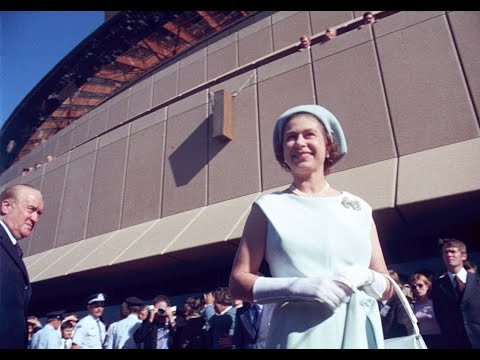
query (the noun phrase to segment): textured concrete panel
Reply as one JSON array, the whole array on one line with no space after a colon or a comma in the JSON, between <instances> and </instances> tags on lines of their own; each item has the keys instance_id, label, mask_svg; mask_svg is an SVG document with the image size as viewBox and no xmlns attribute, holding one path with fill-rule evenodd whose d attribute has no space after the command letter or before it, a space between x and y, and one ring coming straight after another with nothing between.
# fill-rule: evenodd
<instances>
[{"instance_id":1,"label":"textured concrete panel","mask_svg":"<svg viewBox=\"0 0 480 360\"><path fill-rule=\"evenodd\" d=\"M90 201L93 178L95 159L96 153L92 152L87 155L71 162L70 161L66 177L64 197L62 207L60 214L60 219L57 237L57 246L60 246L78 241L84 239L86 230L88 212Z\"/></svg>"},{"instance_id":2,"label":"textured concrete panel","mask_svg":"<svg viewBox=\"0 0 480 360\"><path fill-rule=\"evenodd\" d=\"M47 161L46 157L49 155L50 155L54 156L55 148L57 137L50 137L45 144L45 150L44 155L45 153L45 159L44 157L43 162L45 162ZM72 139L74 135L72 133Z\"/></svg>"},{"instance_id":3,"label":"textured concrete panel","mask_svg":"<svg viewBox=\"0 0 480 360\"><path fill-rule=\"evenodd\" d=\"M395 204L396 178L397 176L397 164L398 160L395 158L343 171L337 172L328 176L327 179L331 186L341 191L345 190L360 197L369 203L373 210L377 210L387 208L393 208Z\"/></svg>"},{"instance_id":4,"label":"textured concrete panel","mask_svg":"<svg viewBox=\"0 0 480 360\"><path fill-rule=\"evenodd\" d=\"M274 24L281 21L282 21L299 13L301 12L299 11L279 11L277 12L276 12L271 15L273 25Z\"/></svg>"},{"instance_id":5,"label":"textured concrete panel","mask_svg":"<svg viewBox=\"0 0 480 360\"><path fill-rule=\"evenodd\" d=\"M232 30L230 30L226 33L221 33L213 36L212 38L208 40L207 52L207 56L208 55L212 54L222 49L235 43L236 43L237 39L237 33L235 32L231 34L227 34Z\"/></svg>"},{"instance_id":6,"label":"textured concrete panel","mask_svg":"<svg viewBox=\"0 0 480 360\"><path fill-rule=\"evenodd\" d=\"M248 209L237 221L237 223L233 228L229 234L227 238L228 242L235 245L236 246L238 246L239 242L239 240L242 236L246 221L251 210L251 206L254 202L261 194L261 193L252 194L252 195L256 195L250 200L252 200L250 205ZM284 186L283 185L282 190L286 187Z\"/></svg>"},{"instance_id":7,"label":"textured concrete panel","mask_svg":"<svg viewBox=\"0 0 480 360\"><path fill-rule=\"evenodd\" d=\"M111 103L109 113L108 112L107 130L111 129L116 126L124 123L127 119L129 112L130 93L130 89L125 91L121 94L114 98Z\"/></svg>"},{"instance_id":8,"label":"textured concrete panel","mask_svg":"<svg viewBox=\"0 0 480 360\"><path fill-rule=\"evenodd\" d=\"M352 11L310 11L310 16L312 27L312 34L317 34L323 32L328 27L334 27L340 24L348 21L353 20L353 16Z\"/></svg>"},{"instance_id":9,"label":"textured concrete panel","mask_svg":"<svg viewBox=\"0 0 480 360\"><path fill-rule=\"evenodd\" d=\"M179 60L179 68L181 69L198 61L199 60L205 60L207 53L207 43L204 43L198 48L186 50L188 51L184 54L180 55Z\"/></svg>"},{"instance_id":10,"label":"textured concrete panel","mask_svg":"<svg viewBox=\"0 0 480 360\"><path fill-rule=\"evenodd\" d=\"M236 42L213 53L209 53L207 60L207 79L210 80L226 73L234 69L238 66L237 61L237 44Z\"/></svg>"},{"instance_id":11,"label":"textured concrete panel","mask_svg":"<svg viewBox=\"0 0 480 360\"><path fill-rule=\"evenodd\" d=\"M116 234L116 231L89 238L77 243L79 244L75 249L75 251L72 251L70 255L70 262L65 263L62 261L59 265L59 271L62 270L67 274L77 271L74 269L79 265L81 266L82 262L90 256L97 251L98 248ZM62 268L60 265L64 266L64 270Z\"/></svg>"},{"instance_id":12,"label":"textured concrete panel","mask_svg":"<svg viewBox=\"0 0 480 360\"><path fill-rule=\"evenodd\" d=\"M208 100L208 90L203 90L205 91L200 91L188 97L178 101L174 103L169 106L167 111L168 115L168 119L178 115L196 108L202 105L207 104Z\"/></svg>"},{"instance_id":13,"label":"textured concrete panel","mask_svg":"<svg viewBox=\"0 0 480 360\"><path fill-rule=\"evenodd\" d=\"M401 205L463 193L467 193L471 191L475 191L480 189L480 173L478 163L478 154L480 154L480 137L472 140L462 142L400 157L399 164L398 191L397 204ZM459 160L459 154L461 154L461 160Z\"/></svg>"},{"instance_id":14,"label":"textured concrete panel","mask_svg":"<svg viewBox=\"0 0 480 360\"><path fill-rule=\"evenodd\" d=\"M69 270L91 252L91 244L88 239L87 241L78 242L54 249L48 254L53 254L55 250L59 249L59 256L46 256L51 262L49 265L45 266L43 270L39 271L32 282L36 282L66 275ZM109 234L100 236L99 238L107 238L112 235Z\"/></svg>"},{"instance_id":15,"label":"textured concrete panel","mask_svg":"<svg viewBox=\"0 0 480 360\"><path fill-rule=\"evenodd\" d=\"M311 68L307 65L285 73L258 84L259 94L260 149L261 153L262 178L263 180L262 189L267 189L290 182L291 176L287 172L283 170L277 162L273 152L272 137L274 125L277 118L285 111L294 106L302 104L308 104L314 102Z\"/></svg>"},{"instance_id":16,"label":"textured concrete panel","mask_svg":"<svg viewBox=\"0 0 480 360\"><path fill-rule=\"evenodd\" d=\"M338 119L346 136L348 148L348 154L331 171L337 171L360 166L396 157L396 151L390 122L375 54L373 43L367 42L314 62L315 87L317 91L317 102L332 112Z\"/></svg>"},{"instance_id":17,"label":"textured concrete panel","mask_svg":"<svg viewBox=\"0 0 480 360\"><path fill-rule=\"evenodd\" d=\"M172 98L178 94L178 73L176 72L154 82L153 85L153 95L152 106L156 106Z\"/></svg>"},{"instance_id":18,"label":"textured concrete panel","mask_svg":"<svg viewBox=\"0 0 480 360\"><path fill-rule=\"evenodd\" d=\"M72 147L72 133L71 129L67 127L61 132L56 144L54 155L56 157L57 157L69 151Z\"/></svg>"},{"instance_id":19,"label":"textured concrete panel","mask_svg":"<svg viewBox=\"0 0 480 360\"><path fill-rule=\"evenodd\" d=\"M166 157L162 204L162 217L167 216L206 205L207 173L208 119L206 115L206 106L202 106L167 120L166 141Z\"/></svg>"},{"instance_id":20,"label":"textured concrete panel","mask_svg":"<svg viewBox=\"0 0 480 360\"><path fill-rule=\"evenodd\" d=\"M239 40L238 45L239 61L239 65L241 66L260 58L267 55L273 51L273 44L272 35L270 27L267 27L251 34Z\"/></svg>"},{"instance_id":21,"label":"textured concrete panel","mask_svg":"<svg viewBox=\"0 0 480 360\"><path fill-rule=\"evenodd\" d=\"M126 124L126 125L120 127L112 131L110 131L99 137L98 142L98 147L99 149L118 141L128 136L129 134L130 128L130 124Z\"/></svg>"},{"instance_id":22,"label":"textured concrete panel","mask_svg":"<svg viewBox=\"0 0 480 360\"><path fill-rule=\"evenodd\" d=\"M134 134L145 129L155 125L166 120L166 108L162 108L152 112L138 119L131 123L131 127L130 134Z\"/></svg>"},{"instance_id":23,"label":"textured concrete panel","mask_svg":"<svg viewBox=\"0 0 480 360\"><path fill-rule=\"evenodd\" d=\"M309 15L307 11L301 11L289 17L275 23L275 13L272 17L273 21L272 29L273 29L274 50L278 50L292 44L299 43L299 39L302 34L311 35L311 32L309 24L310 22Z\"/></svg>"},{"instance_id":24,"label":"textured concrete panel","mask_svg":"<svg viewBox=\"0 0 480 360\"><path fill-rule=\"evenodd\" d=\"M138 84L133 87L131 92L129 108L129 114L128 118L131 118L140 114L146 111L152 107L152 91L153 75L145 80Z\"/></svg>"},{"instance_id":25,"label":"textured concrete panel","mask_svg":"<svg viewBox=\"0 0 480 360\"><path fill-rule=\"evenodd\" d=\"M480 54L480 41L479 37L480 31L480 11L455 11L448 14L453 34L464 70L467 81L469 85L472 97L477 110L477 116L480 109L480 68L479 64Z\"/></svg>"},{"instance_id":26,"label":"textured concrete panel","mask_svg":"<svg viewBox=\"0 0 480 360\"><path fill-rule=\"evenodd\" d=\"M479 136L478 125L476 121L450 35L447 29L446 18L442 16L428 20L418 24L390 34L378 39L378 49L397 142L400 155L404 155L473 138ZM385 23L391 18L384 18Z\"/></svg>"},{"instance_id":27,"label":"textured concrete panel","mask_svg":"<svg viewBox=\"0 0 480 360\"><path fill-rule=\"evenodd\" d=\"M90 116L89 117L87 113L87 117L82 118L81 122L72 130L72 147L74 148L87 141L88 139L89 124L89 120Z\"/></svg>"},{"instance_id":28,"label":"textured concrete panel","mask_svg":"<svg viewBox=\"0 0 480 360\"><path fill-rule=\"evenodd\" d=\"M73 162L75 160L87 155L92 152L96 151L98 143L98 139L94 139L74 149L70 152L69 161L69 162ZM56 162L56 158L52 163L52 164Z\"/></svg>"},{"instance_id":29,"label":"textured concrete panel","mask_svg":"<svg viewBox=\"0 0 480 360\"><path fill-rule=\"evenodd\" d=\"M109 108L105 106L102 110L97 113L92 115L89 121L88 138L89 139L91 139L97 136L105 131L107 127L108 115Z\"/></svg>"},{"instance_id":30,"label":"textured concrete panel","mask_svg":"<svg viewBox=\"0 0 480 360\"><path fill-rule=\"evenodd\" d=\"M381 37L388 34L419 24L429 19L430 19L444 15L444 11L403 11L392 15L379 21L374 25L375 29L375 33L376 37ZM363 12L358 15L360 18L363 14Z\"/></svg>"},{"instance_id":31,"label":"textured concrete panel","mask_svg":"<svg viewBox=\"0 0 480 360\"><path fill-rule=\"evenodd\" d=\"M46 256L48 255L48 253L52 250L49 250L44 252L35 254L33 255L27 256L24 254L23 260L28 271L35 263L36 263Z\"/></svg>"},{"instance_id":32,"label":"textured concrete panel","mask_svg":"<svg viewBox=\"0 0 480 360\"><path fill-rule=\"evenodd\" d=\"M114 260L114 264L117 264L134 260L141 259L163 254L165 250L184 230L198 215L204 208L199 208L162 218L154 222L155 223L124 252Z\"/></svg>"},{"instance_id":33,"label":"textured concrete panel","mask_svg":"<svg viewBox=\"0 0 480 360\"><path fill-rule=\"evenodd\" d=\"M122 228L147 221L160 218L161 191L163 176L165 133L165 122L163 122L138 132L130 137L129 151L127 163L127 168L125 189L122 218ZM142 203L141 210L137 207Z\"/></svg>"},{"instance_id":34,"label":"textured concrete panel","mask_svg":"<svg viewBox=\"0 0 480 360\"><path fill-rule=\"evenodd\" d=\"M184 67L179 70L179 93L182 93L204 83L206 80L206 60L207 59L203 58L191 64Z\"/></svg>"},{"instance_id":35,"label":"textured concrete panel","mask_svg":"<svg viewBox=\"0 0 480 360\"><path fill-rule=\"evenodd\" d=\"M44 199L44 210L39 222L35 225L35 231L30 249L30 254L38 253L55 247L56 230L57 230L59 214L62 202L62 196L64 185L66 169L65 165L46 174L43 182L41 191Z\"/></svg>"},{"instance_id":36,"label":"textured concrete panel","mask_svg":"<svg viewBox=\"0 0 480 360\"><path fill-rule=\"evenodd\" d=\"M90 255L86 257L71 270L70 273L83 271L111 265L114 259L118 257L122 253L152 226L154 222L149 222L129 227L115 232L114 231L113 235L106 240L99 246Z\"/></svg>"},{"instance_id":37,"label":"textured concrete panel","mask_svg":"<svg viewBox=\"0 0 480 360\"><path fill-rule=\"evenodd\" d=\"M256 108L256 94L254 85L243 89L238 96L233 98L233 141L226 142L209 137L209 192L208 203L211 204L260 191L260 157L258 144L259 140Z\"/></svg>"},{"instance_id":38,"label":"textured concrete panel","mask_svg":"<svg viewBox=\"0 0 480 360\"><path fill-rule=\"evenodd\" d=\"M310 63L310 51L303 51L301 52L296 52L290 55L269 63L265 65L258 68L258 81L260 82L303 66Z\"/></svg>"},{"instance_id":39,"label":"textured concrete panel","mask_svg":"<svg viewBox=\"0 0 480 360\"><path fill-rule=\"evenodd\" d=\"M48 257L48 256L53 250L51 249L44 252L35 255L33 256L38 256L37 261L34 262L29 265L27 269L29 276L30 277L34 276L39 273L45 269L45 265L43 261L42 260Z\"/></svg>"},{"instance_id":40,"label":"textured concrete panel","mask_svg":"<svg viewBox=\"0 0 480 360\"><path fill-rule=\"evenodd\" d=\"M177 238L165 251L167 253L199 246L226 241L240 220L249 212L252 203L257 197L257 193L207 206L195 219Z\"/></svg>"},{"instance_id":41,"label":"textured concrete panel","mask_svg":"<svg viewBox=\"0 0 480 360\"><path fill-rule=\"evenodd\" d=\"M163 68L154 74L153 78L153 82L155 82L159 80L177 72L178 72L179 64L179 62L177 62L175 63L164 68Z\"/></svg>"},{"instance_id":42,"label":"textured concrete panel","mask_svg":"<svg viewBox=\"0 0 480 360\"><path fill-rule=\"evenodd\" d=\"M30 272L29 275L32 282L38 281L46 278L42 275L50 269L55 268L57 263L62 257L71 252L72 249L75 248L75 245L68 245L64 246L55 248L48 252L48 254L38 261L35 266L35 270L38 269L36 272ZM62 274L56 274L59 275L64 275Z\"/></svg>"},{"instance_id":43,"label":"textured concrete panel","mask_svg":"<svg viewBox=\"0 0 480 360\"><path fill-rule=\"evenodd\" d=\"M266 28L270 28L271 24L271 16L264 16L264 14L256 14L251 20L247 20L245 21L251 23L251 24L238 31L238 39L239 41L257 32Z\"/></svg>"},{"instance_id":44,"label":"textured concrete panel","mask_svg":"<svg viewBox=\"0 0 480 360\"><path fill-rule=\"evenodd\" d=\"M126 159L127 137L116 142L106 146L98 150L97 155L91 200L87 228L87 238L118 229L120 225Z\"/></svg>"}]
</instances>

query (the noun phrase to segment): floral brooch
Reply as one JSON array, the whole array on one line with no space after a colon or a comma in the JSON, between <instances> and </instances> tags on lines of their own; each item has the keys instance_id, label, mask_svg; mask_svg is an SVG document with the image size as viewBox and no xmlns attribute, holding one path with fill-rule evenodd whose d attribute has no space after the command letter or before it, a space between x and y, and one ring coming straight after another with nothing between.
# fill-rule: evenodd
<instances>
[{"instance_id":1,"label":"floral brooch","mask_svg":"<svg viewBox=\"0 0 480 360\"><path fill-rule=\"evenodd\" d=\"M352 209L357 211L361 210L361 206L359 201L355 200L351 200L347 197L343 197L342 202L341 202L344 207L348 209L349 208L351 207Z\"/></svg>"}]
</instances>

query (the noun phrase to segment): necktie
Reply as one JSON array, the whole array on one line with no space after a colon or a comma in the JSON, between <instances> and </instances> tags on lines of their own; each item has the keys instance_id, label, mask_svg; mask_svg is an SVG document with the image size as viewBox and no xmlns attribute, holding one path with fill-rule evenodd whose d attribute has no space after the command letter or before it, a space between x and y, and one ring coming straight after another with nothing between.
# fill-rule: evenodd
<instances>
[{"instance_id":1,"label":"necktie","mask_svg":"<svg viewBox=\"0 0 480 360\"><path fill-rule=\"evenodd\" d=\"M454 280L456 284L456 286L455 288L458 295L461 296L463 293L465 286L465 284L461 281L457 275L454 275Z\"/></svg>"},{"instance_id":2,"label":"necktie","mask_svg":"<svg viewBox=\"0 0 480 360\"><path fill-rule=\"evenodd\" d=\"M96 320L97 324L99 333L100 343L100 348L103 348L103 340L101 328L100 324L100 320L98 319Z\"/></svg>"},{"instance_id":3,"label":"necktie","mask_svg":"<svg viewBox=\"0 0 480 360\"><path fill-rule=\"evenodd\" d=\"M259 313L259 309L257 304L252 304L251 310L252 312L252 324L255 329L258 330Z\"/></svg>"},{"instance_id":4,"label":"necktie","mask_svg":"<svg viewBox=\"0 0 480 360\"><path fill-rule=\"evenodd\" d=\"M67 339L64 339L64 349L69 349L67 342Z\"/></svg>"},{"instance_id":5,"label":"necktie","mask_svg":"<svg viewBox=\"0 0 480 360\"><path fill-rule=\"evenodd\" d=\"M23 256L23 252L18 242L14 245L16 250L16 251L18 255L18 256L22 258Z\"/></svg>"}]
</instances>

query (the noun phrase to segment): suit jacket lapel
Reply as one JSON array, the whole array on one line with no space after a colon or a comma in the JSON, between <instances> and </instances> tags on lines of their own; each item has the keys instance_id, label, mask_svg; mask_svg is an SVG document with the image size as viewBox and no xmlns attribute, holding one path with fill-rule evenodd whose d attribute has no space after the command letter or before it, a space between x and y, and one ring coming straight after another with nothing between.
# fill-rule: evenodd
<instances>
[{"instance_id":1,"label":"suit jacket lapel","mask_svg":"<svg viewBox=\"0 0 480 360\"><path fill-rule=\"evenodd\" d=\"M448 274L446 274L442 280L441 285L443 289L443 290L447 295L451 297L458 298L458 296L454 287L453 286L453 285Z\"/></svg>"},{"instance_id":2,"label":"suit jacket lapel","mask_svg":"<svg viewBox=\"0 0 480 360\"><path fill-rule=\"evenodd\" d=\"M245 328L253 340L254 339L255 339L257 335L257 331L255 327L251 322L250 311L250 305L249 303L247 307L245 303L245 308L244 312L240 315L240 319L244 325Z\"/></svg>"},{"instance_id":3,"label":"suit jacket lapel","mask_svg":"<svg viewBox=\"0 0 480 360\"><path fill-rule=\"evenodd\" d=\"M24 276L27 283L29 282L29 279L27 270L23 261L18 255L16 250L10 239L3 228L0 227L0 242L1 246L3 246L5 250L21 270Z\"/></svg>"},{"instance_id":4,"label":"suit jacket lapel","mask_svg":"<svg viewBox=\"0 0 480 360\"><path fill-rule=\"evenodd\" d=\"M462 302L469 297L469 295L473 290L477 284L476 283L478 280L478 278L473 274L469 272L467 272L467 280L465 286L465 287L462 298Z\"/></svg>"}]
</instances>

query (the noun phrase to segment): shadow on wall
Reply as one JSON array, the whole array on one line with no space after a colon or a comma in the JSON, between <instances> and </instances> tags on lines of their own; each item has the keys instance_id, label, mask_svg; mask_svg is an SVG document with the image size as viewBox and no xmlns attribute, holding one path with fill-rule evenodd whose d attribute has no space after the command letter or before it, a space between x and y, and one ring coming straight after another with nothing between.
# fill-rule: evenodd
<instances>
[{"instance_id":1,"label":"shadow on wall","mask_svg":"<svg viewBox=\"0 0 480 360\"><path fill-rule=\"evenodd\" d=\"M211 123L213 116L211 115L203 120L199 126L184 140L179 147L175 149L168 159L170 163L176 186L179 187L187 184L207 165L209 161L213 159L228 143L220 140L212 139L209 143L209 138L211 138ZM202 150L207 148L207 152Z\"/></svg>"}]
</instances>

